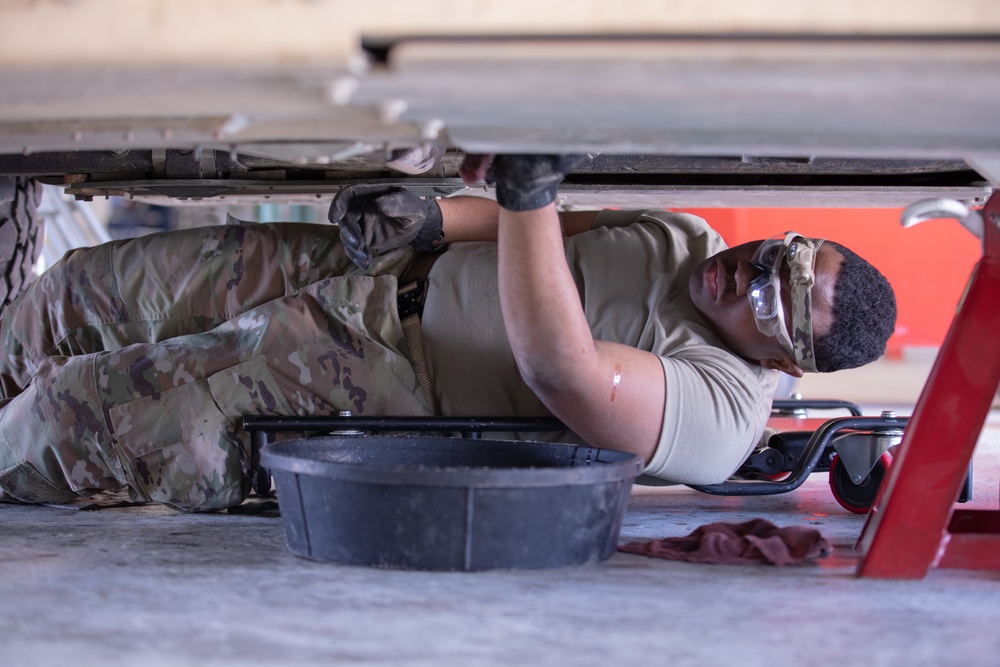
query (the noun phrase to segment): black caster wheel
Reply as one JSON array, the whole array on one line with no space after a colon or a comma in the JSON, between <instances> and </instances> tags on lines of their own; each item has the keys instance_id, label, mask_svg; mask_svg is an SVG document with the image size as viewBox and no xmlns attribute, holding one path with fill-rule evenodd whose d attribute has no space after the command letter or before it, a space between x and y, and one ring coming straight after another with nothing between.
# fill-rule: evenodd
<instances>
[{"instance_id":1,"label":"black caster wheel","mask_svg":"<svg viewBox=\"0 0 1000 667\"><path fill-rule=\"evenodd\" d=\"M892 457L888 452L884 452L880 457L869 475L859 482L853 480L838 456L834 457L830 464L829 481L833 495L840 505L852 513L861 514L866 514L874 502L892 461Z\"/></svg>"}]
</instances>

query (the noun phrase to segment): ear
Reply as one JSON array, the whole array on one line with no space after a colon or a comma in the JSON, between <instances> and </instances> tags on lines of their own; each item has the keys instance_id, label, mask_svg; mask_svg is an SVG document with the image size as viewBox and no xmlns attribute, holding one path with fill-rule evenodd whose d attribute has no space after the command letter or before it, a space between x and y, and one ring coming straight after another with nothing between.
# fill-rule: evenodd
<instances>
[{"instance_id":1,"label":"ear","mask_svg":"<svg viewBox=\"0 0 1000 667\"><path fill-rule=\"evenodd\" d=\"M777 370L800 379L804 374L803 370L795 363L791 357L784 356L773 359L765 359L760 361L760 365L764 368L772 370Z\"/></svg>"}]
</instances>

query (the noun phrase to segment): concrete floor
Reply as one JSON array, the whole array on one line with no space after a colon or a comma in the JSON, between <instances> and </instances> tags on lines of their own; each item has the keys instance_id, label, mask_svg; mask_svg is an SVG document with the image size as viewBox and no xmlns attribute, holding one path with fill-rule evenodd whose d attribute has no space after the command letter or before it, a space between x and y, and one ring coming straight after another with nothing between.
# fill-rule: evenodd
<instances>
[{"instance_id":1,"label":"concrete floor","mask_svg":"<svg viewBox=\"0 0 1000 667\"><path fill-rule=\"evenodd\" d=\"M93 511L0 504L0 666L133 664L138 665L580 665L637 664L774 666L787 665L999 665L1000 655L1000 572L933 571L922 581L860 580L853 575L857 557L851 552L865 518L844 512L833 500L824 475L816 474L798 491L777 497L715 498L683 488L637 489L631 499L620 540L684 535L703 523L765 517L780 525L815 525L836 547L833 555L812 565L789 567L695 565L620 553L598 565L542 571L505 571L468 574L391 571L310 562L287 552L278 515L182 515L156 506ZM889 404L906 413L914 384L926 370L925 359L880 363L866 372L862 389L857 375L802 384L805 396L857 399L848 389L864 391L870 414ZM973 507L997 508L1000 471L1000 412L993 410L977 454Z\"/></svg>"}]
</instances>

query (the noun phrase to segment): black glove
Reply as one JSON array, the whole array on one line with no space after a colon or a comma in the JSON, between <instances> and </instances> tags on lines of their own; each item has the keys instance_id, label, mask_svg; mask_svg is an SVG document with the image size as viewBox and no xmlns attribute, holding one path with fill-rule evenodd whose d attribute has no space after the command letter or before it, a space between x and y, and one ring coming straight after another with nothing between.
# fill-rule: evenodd
<instances>
[{"instance_id":1,"label":"black glove","mask_svg":"<svg viewBox=\"0 0 1000 667\"><path fill-rule=\"evenodd\" d=\"M497 200L501 207L514 211L525 211L541 208L555 200L558 188L565 176L588 159L586 155L496 155L485 178L488 183L495 183L497 191Z\"/></svg>"},{"instance_id":2,"label":"black glove","mask_svg":"<svg viewBox=\"0 0 1000 667\"><path fill-rule=\"evenodd\" d=\"M351 185L339 191L332 202L328 215L329 220L340 227L341 241L349 258L362 269L369 270L374 262L374 254L389 251L409 244L422 251L429 252L443 248L442 216L439 205L432 199L425 200L399 186L373 185Z\"/></svg>"}]
</instances>

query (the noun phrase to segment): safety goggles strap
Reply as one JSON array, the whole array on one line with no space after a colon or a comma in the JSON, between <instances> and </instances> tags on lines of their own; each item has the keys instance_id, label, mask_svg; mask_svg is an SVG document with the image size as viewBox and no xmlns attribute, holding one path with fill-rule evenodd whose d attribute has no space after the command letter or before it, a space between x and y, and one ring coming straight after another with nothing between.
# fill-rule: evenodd
<instances>
[{"instance_id":1,"label":"safety goggles strap","mask_svg":"<svg viewBox=\"0 0 1000 667\"><path fill-rule=\"evenodd\" d=\"M791 354L799 367L805 372L817 372L814 345L812 317L812 298L811 289L815 282L814 266L818 251L823 242L823 239L810 239L790 232L786 237L786 260L790 268L791 306L791 340L786 336L779 336L779 340Z\"/></svg>"}]
</instances>

